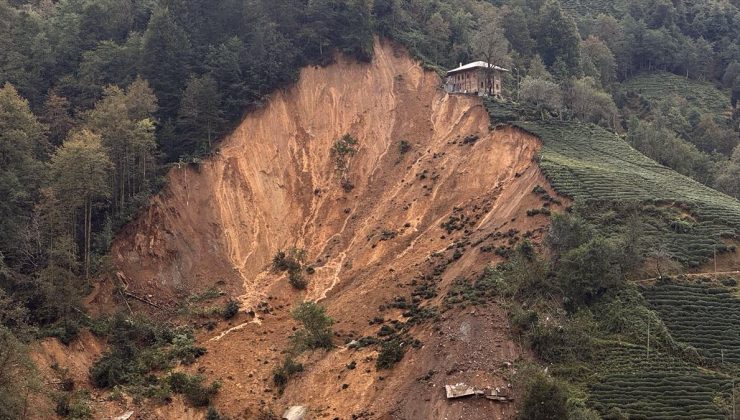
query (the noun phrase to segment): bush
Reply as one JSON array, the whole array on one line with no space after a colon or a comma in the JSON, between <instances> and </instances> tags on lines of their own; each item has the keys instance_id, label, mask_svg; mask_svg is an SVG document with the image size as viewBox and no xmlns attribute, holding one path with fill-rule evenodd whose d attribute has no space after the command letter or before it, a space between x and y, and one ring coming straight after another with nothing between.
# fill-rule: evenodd
<instances>
[{"instance_id":1,"label":"bush","mask_svg":"<svg viewBox=\"0 0 740 420\"><path fill-rule=\"evenodd\" d=\"M213 398L220 388L219 382L213 382L208 386L203 386L204 377L197 375L191 375L181 372L176 372L169 375L166 380L171 390L176 393L182 394L190 404L196 407L203 407L208 406Z\"/></svg>"},{"instance_id":2,"label":"bush","mask_svg":"<svg viewBox=\"0 0 740 420\"><path fill-rule=\"evenodd\" d=\"M295 350L300 352L306 349L311 349L322 348L329 349L333 347L331 339L332 335L332 331L331 327L334 322L330 317L326 315L324 308L313 302L304 302L292 311L293 318L301 323L303 328L294 334L291 338Z\"/></svg>"},{"instance_id":3,"label":"bush","mask_svg":"<svg viewBox=\"0 0 740 420\"><path fill-rule=\"evenodd\" d=\"M227 320L232 318L237 315L240 305L238 302L232 299L229 299L226 304L222 312L223 318Z\"/></svg>"},{"instance_id":4,"label":"bush","mask_svg":"<svg viewBox=\"0 0 740 420\"><path fill-rule=\"evenodd\" d=\"M127 384L131 375L133 374L131 363L119 354L112 352L107 352L90 367L90 374L93 385L99 388L110 388L117 385Z\"/></svg>"},{"instance_id":5,"label":"bush","mask_svg":"<svg viewBox=\"0 0 740 420\"><path fill-rule=\"evenodd\" d=\"M212 407L209 407L206 414L205 420L227 420L227 418L221 415L216 408Z\"/></svg>"},{"instance_id":6,"label":"bush","mask_svg":"<svg viewBox=\"0 0 740 420\"><path fill-rule=\"evenodd\" d=\"M399 337L396 337L382 343L376 362L376 369L388 369L392 367L403 359L408 345Z\"/></svg>"},{"instance_id":7,"label":"bush","mask_svg":"<svg viewBox=\"0 0 740 420\"><path fill-rule=\"evenodd\" d=\"M521 412L518 417L523 420L558 420L568 418L567 402L568 398L568 392L566 386L560 382L541 373L531 378L528 382L522 402Z\"/></svg>"},{"instance_id":8,"label":"bush","mask_svg":"<svg viewBox=\"0 0 740 420\"><path fill-rule=\"evenodd\" d=\"M288 280L290 285L294 288L298 290L304 290L307 286L307 282L299 270L289 272Z\"/></svg>"},{"instance_id":9,"label":"bush","mask_svg":"<svg viewBox=\"0 0 740 420\"><path fill-rule=\"evenodd\" d=\"M402 155L410 151L412 147L411 148L411 144L408 141L404 140L400 140L399 145L399 153Z\"/></svg>"},{"instance_id":10,"label":"bush","mask_svg":"<svg viewBox=\"0 0 740 420\"><path fill-rule=\"evenodd\" d=\"M580 304L589 304L593 299L607 290L622 285L624 281L622 269L619 263L621 259L621 252L615 244L600 238L595 238L587 243L569 251L561 256L557 275L559 282L566 296L570 301L571 309Z\"/></svg>"},{"instance_id":11,"label":"bush","mask_svg":"<svg viewBox=\"0 0 740 420\"><path fill-rule=\"evenodd\" d=\"M275 385L278 389L279 393L282 393L289 379L296 374L303 371L304 369L303 365L295 361L292 357L288 356L284 361L282 365L274 369L273 374L273 381Z\"/></svg>"}]
</instances>

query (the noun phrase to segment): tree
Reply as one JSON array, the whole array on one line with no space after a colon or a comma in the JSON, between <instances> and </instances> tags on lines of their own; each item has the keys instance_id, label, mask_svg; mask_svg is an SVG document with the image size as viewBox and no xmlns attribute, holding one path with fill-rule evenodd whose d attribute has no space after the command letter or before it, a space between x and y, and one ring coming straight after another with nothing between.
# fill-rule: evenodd
<instances>
[{"instance_id":1,"label":"tree","mask_svg":"<svg viewBox=\"0 0 740 420\"><path fill-rule=\"evenodd\" d=\"M525 56L529 56L534 48L534 42L531 36L528 19L523 9L520 5L515 5L506 12L501 22L504 29L504 33L513 50Z\"/></svg>"},{"instance_id":2,"label":"tree","mask_svg":"<svg viewBox=\"0 0 740 420\"><path fill-rule=\"evenodd\" d=\"M608 46L601 40L593 36L590 36L581 43L581 47L583 64L583 69L587 76L591 76L599 80L602 87L608 89L616 80L616 63L615 58ZM592 68L594 73L589 72Z\"/></svg>"},{"instance_id":3,"label":"tree","mask_svg":"<svg viewBox=\"0 0 740 420\"><path fill-rule=\"evenodd\" d=\"M26 399L30 382L30 378L33 374L33 365L27 356L27 351L23 345L13 334L9 329L4 326L0 325L0 418L23 418L26 411Z\"/></svg>"},{"instance_id":4,"label":"tree","mask_svg":"<svg viewBox=\"0 0 740 420\"><path fill-rule=\"evenodd\" d=\"M567 213L556 213L551 216L549 231L546 237L546 242L553 253L555 260L568 251L578 247L583 244L593 236L594 232L592 227L581 217Z\"/></svg>"},{"instance_id":5,"label":"tree","mask_svg":"<svg viewBox=\"0 0 740 420\"><path fill-rule=\"evenodd\" d=\"M171 16L167 8L160 8L154 12L144 33L141 70L141 74L151 85L157 96L161 115L165 117L172 117L176 115L179 104L179 99L189 73L189 61L190 43L186 33L175 21Z\"/></svg>"},{"instance_id":6,"label":"tree","mask_svg":"<svg viewBox=\"0 0 740 420\"><path fill-rule=\"evenodd\" d=\"M322 348L329 349L334 346L331 341L332 333L331 327L334 322L325 312L324 308L315 303L306 301L293 310L291 314L293 318L301 323L303 328L295 333L291 338L295 350L299 352L308 349Z\"/></svg>"},{"instance_id":7,"label":"tree","mask_svg":"<svg viewBox=\"0 0 740 420\"><path fill-rule=\"evenodd\" d=\"M21 97L12 85L6 83L0 90L0 198L0 250L14 249L18 239L19 230L30 215L34 203L38 200L38 189L40 185L43 168L41 160L45 158L48 148L45 133L45 128L32 113L26 100Z\"/></svg>"},{"instance_id":8,"label":"tree","mask_svg":"<svg viewBox=\"0 0 740 420\"><path fill-rule=\"evenodd\" d=\"M625 39L625 32L621 22L612 16L603 14L599 14L596 19L592 28L592 34L597 38L603 41L614 55L616 68L619 74L623 77L630 73L631 67L631 62Z\"/></svg>"},{"instance_id":9,"label":"tree","mask_svg":"<svg viewBox=\"0 0 740 420\"><path fill-rule=\"evenodd\" d=\"M54 91L50 91L45 102L40 118L40 121L48 127L49 131L49 140L53 146L59 146L75 123L74 119L71 115L71 105L67 98L60 96Z\"/></svg>"},{"instance_id":10,"label":"tree","mask_svg":"<svg viewBox=\"0 0 740 420\"><path fill-rule=\"evenodd\" d=\"M98 202L111 196L109 181L110 173L113 169L113 164L108 157L102 144L101 137L88 130L80 130L72 133L52 157L49 167L51 178L51 186L70 218L75 219L78 210L82 210L83 226L83 255L85 276L89 279L90 267L90 248L92 232L92 208Z\"/></svg>"},{"instance_id":11,"label":"tree","mask_svg":"<svg viewBox=\"0 0 740 420\"><path fill-rule=\"evenodd\" d=\"M499 23L497 17L491 16L483 20L481 26L472 38L472 45L474 54L484 59L489 65L507 68L511 66L512 60L509 54L509 44ZM493 67L486 68L489 82L487 84L488 94L493 94Z\"/></svg>"},{"instance_id":12,"label":"tree","mask_svg":"<svg viewBox=\"0 0 740 420\"><path fill-rule=\"evenodd\" d=\"M736 61L732 61L726 68L722 78L722 82L725 87L731 89L736 86L740 85L740 62Z\"/></svg>"},{"instance_id":13,"label":"tree","mask_svg":"<svg viewBox=\"0 0 740 420\"><path fill-rule=\"evenodd\" d=\"M539 16L539 23L536 37L538 45L538 51L547 66L554 66L558 60L562 62L568 75L578 75L580 67L580 35L573 19L564 13L558 0L547 0L542 7Z\"/></svg>"},{"instance_id":14,"label":"tree","mask_svg":"<svg viewBox=\"0 0 740 420\"><path fill-rule=\"evenodd\" d=\"M589 77L575 80L568 91L568 102L575 116L581 120L602 125L616 129L618 124L618 110L613 100L610 95L596 88L594 79Z\"/></svg>"},{"instance_id":15,"label":"tree","mask_svg":"<svg viewBox=\"0 0 740 420\"><path fill-rule=\"evenodd\" d=\"M633 147L652 159L680 173L693 178L702 183L712 185L715 170L714 164L709 156L701 152L693 145L678 137L669 129L633 118L629 124L627 139Z\"/></svg>"},{"instance_id":16,"label":"tree","mask_svg":"<svg viewBox=\"0 0 740 420\"><path fill-rule=\"evenodd\" d=\"M444 19L440 13L436 11L429 19L426 23L427 41L429 53L429 58L436 62L440 62L443 58L448 48L451 33L449 25Z\"/></svg>"},{"instance_id":17,"label":"tree","mask_svg":"<svg viewBox=\"0 0 740 420\"><path fill-rule=\"evenodd\" d=\"M216 82L209 76L197 77L192 75L183 94L178 117L178 124L186 139L186 145L184 149L191 152L202 153L210 151L214 138L220 134L219 128L223 122L221 110L221 99Z\"/></svg>"},{"instance_id":18,"label":"tree","mask_svg":"<svg viewBox=\"0 0 740 420\"><path fill-rule=\"evenodd\" d=\"M619 248L615 244L598 237L563 254L560 259L557 277L565 295L573 306L590 303L593 299L608 289L621 285L624 280L622 268L619 264L620 258Z\"/></svg>"},{"instance_id":19,"label":"tree","mask_svg":"<svg viewBox=\"0 0 740 420\"><path fill-rule=\"evenodd\" d=\"M157 108L156 98L146 80L138 78L126 90L113 86L107 87L104 91L103 98L95 104L95 108L87 113L85 120L88 128L101 137L102 143L115 167L113 183L114 187L113 203L116 210L120 213L135 195L149 192L149 180L153 172L154 160L153 155L156 145L154 130L153 114Z\"/></svg>"},{"instance_id":20,"label":"tree","mask_svg":"<svg viewBox=\"0 0 740 420\"><path fill-rule=\"evenodd\" d=\"M533 78L538 79L552 81L553 77L547 69L543 62L541 57L537 53L530 61L529 67L527 75Z\"/></svg>"},{"instance_id":21,"label":"tree","mask_svg":"<svg viewBox=\"0 0 740 420\"><path fill-rule=\"evenodd\" d=\"M702 150L706 152L717 152L729 156L738 144L738 134L729 128L721 127L715 120L714 115L708 113L702 115L692 134L692 138L695 144Z\"/></svg>"},{"instance_id":22,"label":"tree","mask_svg":"<svg viewBox=\"0 0 740 420\"><path fill-rule=\"evenodd\" d=\"M740 146L736 146L734 150L732 156L719 171L715 184L716 188L736 198L740 199Z\"/></svg>"},{"instance_id":23,"label":"tree","mask_svg":"<svg viewBox=\"0 0 740 420\"><path fill-rule=\"evenodd\" d=\"M543 120L544 119L546 110L553 112L559 112L562 107L563 101L561 89L558 85L552 82L527 76L521 83L520 91L520 95L522 99L535 105L540 113Z\"/></svg>"}]
</instances>

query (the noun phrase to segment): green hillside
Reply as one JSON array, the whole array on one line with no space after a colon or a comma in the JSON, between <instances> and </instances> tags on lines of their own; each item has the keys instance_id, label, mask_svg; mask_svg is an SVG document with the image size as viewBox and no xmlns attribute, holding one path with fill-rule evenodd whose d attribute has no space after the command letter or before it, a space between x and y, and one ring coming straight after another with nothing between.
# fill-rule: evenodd
<instances>
[{"instance_id":1,"label":"green hillside","mask_svg":"<svg viewBox=\"0 0 740 420\"><path fill-rule=\"evenodd\" d=\"M730 98L727 93L716 88L713 84L692 79L666 72L658 72L656 73L643 73L624 82L621 91L625 94L636 93L649 102L654 103L669 97L677 97L685 99L691 107L695 107L700 113L711 113L719 116L730 111Z\"/></svg>"},{"instance_id":2,"label":"green hillside","mask_svg":"<svg viewBox=\"0 0 740 420\"><path fill-rule=\"evenodd\" d=\"M719 251L728 251L721 238L736 237L740 231L740 202L660 165L641 154L611 132L596 126L573 122L537 122L527 121L514 124L540 137L543 142L540 165L556 191L575 199L576 205L590 205L601 208L601 212L591 215L596 218L630 204L640 206L646 217L646 236L651 242L665 245L676 259L690 265L698 265L712 257L715 245ZM600 224L605 229L615 229L621 221Z\"/></svg>"}]
</instances>

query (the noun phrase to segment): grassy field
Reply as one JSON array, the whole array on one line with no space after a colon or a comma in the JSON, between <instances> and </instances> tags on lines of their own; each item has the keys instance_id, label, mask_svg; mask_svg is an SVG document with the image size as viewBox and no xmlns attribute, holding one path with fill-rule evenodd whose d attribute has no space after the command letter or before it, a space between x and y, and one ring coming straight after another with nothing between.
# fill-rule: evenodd
<instances>
[{"instance_id":1,"label":"grassy field","mask_svg":"<svg viewBox=\"0 0 740 420\"><path fill-rule=\"evenodd\" d=\"M645 235L652 243L664 245L675 258L688 265L695 266L708 260L713 254L715 246L719 252L728 250L722 241L722 237L736 238L740 231L740 202L661 165L641 154L616 135L600 127L584 123L554 121L544 122L525 121L514 124L538 136L543 142L540 165L554 188L560 193L574 198L577 205L595 205L604 211L630 203L645 208L644 213L655 213L656 217L646 219ZM606 230L613 226L605 225ZM659 209L665 209L661 215Z\"/></svg>"}]
</instances>

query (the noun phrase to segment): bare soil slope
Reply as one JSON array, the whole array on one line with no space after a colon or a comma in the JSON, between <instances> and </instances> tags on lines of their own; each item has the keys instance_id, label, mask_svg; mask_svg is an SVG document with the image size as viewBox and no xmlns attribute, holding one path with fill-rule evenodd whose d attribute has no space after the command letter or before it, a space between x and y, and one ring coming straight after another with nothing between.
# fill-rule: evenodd
<instances>
[{"instance_id":1,"label":"bare soil slope","mask_svg":"<svg viewBox=\"0 0 740 420\"><path fill-rule=\"evenodd\" d=\"M541 184L555 197L533 159L540 146L538 139L510 126L491 131L487 112L477 98L443 93L438 75L425 70L403 51L378 41L372 63L358 63L342 59L327 68L304 68L296 85L273 96L264 108L249 115L211 158L200 165L172 169L167 190L154 199L151 207L118 238L113 247L114 260L129 289L162 305L214 286L240 297L244 309L270 306L253 317L242 313L235 322L200 337L209 352L192 368L224 383L215 405L236 418L253 418L261 404L274 407L277 412L292 404L308 404L315 418L349 418L354 414L372 418L441 419L510 418L515 408L479 399L449 403L444 399L443 384L465 381L477 386L506 386L509 369L505 364L521 357L519 347L511 339L505 312L496 307L445 311L438 323L417 325L412 332L424 345L410 351L395 369L377 372L374 366L375 348L336 350L303 355L307 370L292 380L283 396L278 396L271 383L271 370L279 362L295 323L289 318L290 307L304 299L320 300L336 322L337 344L378 331L367 322L373 318L402 319L401 311L383 307L398 296L409 297L414 281L442 266L442 273L434 278L439 295L424 304L438 307L453 280L461 276L472 279L497 257L489 249L513 246L525 235L538 243L548 219L541 215L527 217L526 211L544 204L531 190ZM293 247L304 248L315 271L305 292L293 291L284 275L270 272L270 262L276 251ZM346 132L358 140L358 152L350 159L348 177L356 186L349 193L342 190L330 148ZM450 231L440 226L452 216L465 220ZM401 139L411 144L411 151L400 153ZM356 369L345 368L352 360L358 364Z\"/></svg>"}]
</instances>

